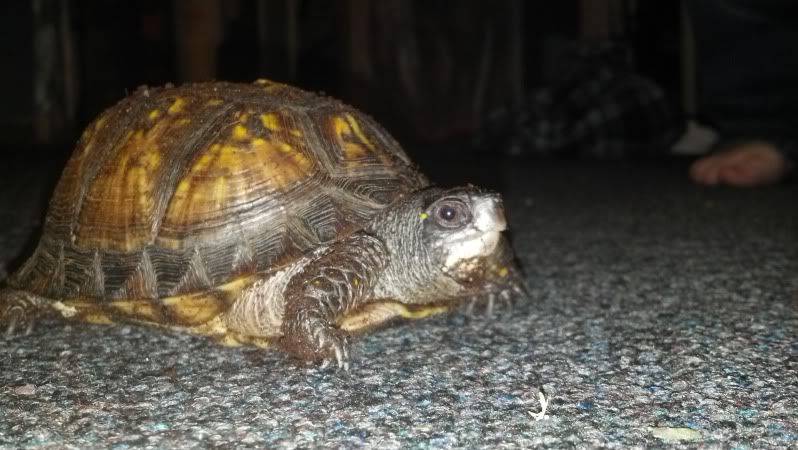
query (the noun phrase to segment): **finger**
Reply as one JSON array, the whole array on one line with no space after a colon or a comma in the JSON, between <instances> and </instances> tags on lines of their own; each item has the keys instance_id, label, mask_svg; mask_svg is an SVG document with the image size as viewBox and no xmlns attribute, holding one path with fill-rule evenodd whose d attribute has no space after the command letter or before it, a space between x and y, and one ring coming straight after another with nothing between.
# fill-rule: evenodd
<instances>
[{"instance_id":1,"label":"finger","mask_svg":"<svg viewBox=\"0 0 798 450\"><path fill-rule=\"evenodd\" d=\"M689 175L694 181L699 182L703 182L706 176L707 171L715 164L717 159L717 155L713 155L704 157L697 160L692 163L689 169Z\"/></svg>"},{"instance_id":2,"label":"finger","mask_svg":"<svg viewBox=\"0 0 798 450\"><path fill-rule=\"evenodd\" d=\"M701 172L699 182L706 185L710 186L714 186L718 184L720 180L720 171L722 167L722 161L718 160L713 160L707 164Z\"/></svg>"},{"instance_id":3,"label":"finger","mask_svg":"<svg viewBox=\"0 0 798 450\"><path fill-rule=\"evenodd\" d=\"M741 165L730 165L722 169L719 174L719 178L723 183L739 187L752 186L758 184L761 180L757 179L756 171L749 166Z\"/></svg>"},{"instance_id":4,"label":"finger","mask_svg":"<svg viewBox=\"0 0 798 450\"><path fill-rule=\"evenodd\" d=\"M731 185L744 187L765 184L773 180L778 178L776 167L773 166L772 161L758 152L750 151L745 152L740 151L738 156L730 160L721 173L721 178L723 182Z\"/></svg>"},{"instance_id":5,"label":"finger","mask_svg":"<svg viewBox=\"0 0 798 450\"><path fill-rule=\"evenodd\" d=\"M702 158L695 161L691 164L688 170L689 177L694 181L699 182L701 181L705 163L706 158Z\"/></svg>"}]
</instances>

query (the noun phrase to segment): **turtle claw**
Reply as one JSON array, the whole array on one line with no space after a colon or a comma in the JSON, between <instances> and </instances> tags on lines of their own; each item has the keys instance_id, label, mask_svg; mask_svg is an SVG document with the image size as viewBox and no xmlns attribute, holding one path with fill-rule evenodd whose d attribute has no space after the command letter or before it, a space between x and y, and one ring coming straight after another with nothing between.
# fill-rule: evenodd
<instances>
[{"instance_id":1,"label":"turtle claw","mask_svg":"<svg viewBox=\"0 0 798 450\"><path fill-rule=\"evenodd\" d=\"M14 336L17 328L18 323L22 321L22 311L18 308L9 308L5 315L8 322L4 335L7 340Z\"/></svg>"},{"instance_id":2,"label":"turtle claw","mask_svg":"<svg viewBox=\"0 0 798 450\"><path fill-rule=\"evenodd\" d=\"M508 284L499 289L487 292L470 298L465 309L465 315L473 317L482 313L487 319L492 319L497 311L501 310L503 316L507 316L512 312L517 301L529 298L528 290L523 281L517 278L512 278ZM481 311L477 311L477 305L484 306Z\"/></svg>"},{"instance_id":3,"label":"turtle claw","mask_svg":"<svg viewBox=\"0 0 798 450\"><path fill-rule=\"evenodd\" d=\"M504 291L498 293L492 292L471 298L465 310L465 314L472 317L479 315L484 317L489 320L494 318L495 313L499 310L508 311L512 311L512 298L508 295L504 295Z\"/></svg>"},{"instance_id":4,"label":"turtle claw","mask_svg":"<svg viewBox=\"0 0 798 450\"><path fill-rule=\"evenodd\" d=\"M280 342L284 349L303 359L311 361L321 361L321 367L325 368L332 364L337 365L339 369L350 370L350 349L349 336L343 331L333 326L319 324L318 322L312 325L298 326L285 335Z\"/></svg>"},{"instance_id":5,"label":"turtle claw","mask_svg":"<svg viewBox=\"0 0 798 450\"><path fill-rule=\"evenodd\" d=\"M325 354L329 355L323 359L320 368L325 369L335 362L339 370L349 371L351 358L349 348L349 344L345 336L341 339L336 338L332 339L329 336L325 337L326 333L321 332L317 338L319 353Z\"/></svg>"},{"instance_id":6,"label":"turtle claw","mask_svg":"<svg viewBox=\"0 0 798 450\"><path fill-rule=\"evenodd\" d=\"M492 293L491 293L487 296L487 300L485 308L485 316L489 319L493 318L494 307L495 305L496 295Z\"/></svg>"},{"instance_id":7,"label":"turtle claw","mask_svg":"<svg viewBox=\"0 0 798 450\"><path fill-rule=\"evenodd\" d=\"M32 332L34 326L34 322L26 317L25 311L20 307L14 307L9 309L5 314L4 319L8 321L4 335L5 339L10 339L15 336L20 334L24 336L29 336ZM20 333L19 331L25 329Z\"/></svg>"},{"instance_id":8,"label":"turtle claw","mask_svg":"<svg viewBox=\"0 0 798 450\"><path fill-rule=\"evenodd\" d=\"M0 291L0 325L5 324L4 338L8 339L18 334L29 336L32 332L34 324L36 304L34 300L15 291Z\"/></svg>"},{"instance_id":9,"label":"turtle claw","mask_svg":"<svg viewBox=\"0 0 798 450\"><path fill-rule=\"evenodd\" d=\"M350 361L349 346L344 346L342 347L336 347L335 350L336 360L338 364L338 368L348 372L350 368Z\"/></svg>"},{"instance_id":10,"label":"turtle claw","mask_svg":"<svg viewBox=\"0 0 798 450\"><path fill-rule=\"evenodd\" d=\"M329 355L325 360L333 361L333 356L338 368L348 371L350 367L350 346L347 335L343 332L336 329L331 328L320 333L318 340L318 351L322 354Z\"/></svg>"},{"instance_id":11,"label":"turtle claw","mask_svg":"<svg viewBox=\"0 0 798 450\"><path fill-rule=\"evenodd\" d=\"M504 291L510 296L519 299L528 299L530 296L530 290L526 283L523 280L517 279L512 282L508 291Z\"/></svg>"}]
</instances>

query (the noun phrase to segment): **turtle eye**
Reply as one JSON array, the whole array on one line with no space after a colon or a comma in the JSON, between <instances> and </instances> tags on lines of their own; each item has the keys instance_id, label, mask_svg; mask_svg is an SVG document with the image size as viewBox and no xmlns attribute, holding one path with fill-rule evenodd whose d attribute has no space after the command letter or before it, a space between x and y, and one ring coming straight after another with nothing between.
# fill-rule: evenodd
<instances>
[{"instance_id":1,"label":"turtle eye","mask_svg":"<svg viewBox=\"0 0 798 450\"><path fill-rule=\"evenodd\" d=\"M470 213L469 209L465 203L458 199L445 199L437 204L435 207L434 216L438 224L446 228L456 228L462 226L470 220Z\"/></svg>"},{"instance_id":2,"label":"turtle eye","mask_svg":"<svg viewBox=\"0 0 798 450\"><path fill-rule=\"evenodd\" d=\"M458 211L454 208L450 206L443 206L439 211L439 215L442 220L446 222L450 222L454 221L457 217Z\"/></svg>"}]
</instances>

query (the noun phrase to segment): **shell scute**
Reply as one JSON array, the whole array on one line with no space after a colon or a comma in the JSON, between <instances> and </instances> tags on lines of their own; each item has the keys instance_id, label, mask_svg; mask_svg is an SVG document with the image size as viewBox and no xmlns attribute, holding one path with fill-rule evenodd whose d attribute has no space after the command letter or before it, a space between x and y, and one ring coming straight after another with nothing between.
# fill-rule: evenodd
<instances>
[{"instance_id":1,"label":"shell scute","mask_svg":"<svg viewBox=\"0 0 798 450\"><path fill-rule=\"evenodd\" d=\"M199 150L184 172L165 212L156 239L157 245L168 248L180 248L188 243L187 235L198 237L203 234L210 236L206 240L230 227L231 218L245 225L261 215L263 207L276 202L275 198L304 185L307 179L319 172L319 167L315 164L313 153L304 141L291 135L286 136L266 130L252 114L247 113L237 117L233 114L216 128L216 136L203 148Z\"/></svg>"}]
</instances>

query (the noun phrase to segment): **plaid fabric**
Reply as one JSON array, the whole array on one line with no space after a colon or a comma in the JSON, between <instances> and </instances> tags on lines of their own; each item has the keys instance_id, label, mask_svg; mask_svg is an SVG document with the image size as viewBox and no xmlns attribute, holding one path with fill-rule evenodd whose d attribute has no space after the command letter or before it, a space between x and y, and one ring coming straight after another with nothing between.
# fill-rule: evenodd
<instances>
[{"instance_id":1,"label":"plaid fabric","mask_svg":"<svg viewBox=\"0 0 798 450\"><path fill-rule=\"evenodd\" d=\"M495 146L497 142L508 154L557 155L575 155L600 159L614 159L664 153L683 131L684 121L669 103L663 90L652 82L634 73L630 52L624 47L610 44L577 48L575 68L558 81L531 93L520 111L503 108L491 112L482 130L481 141Z\"/></svg>"}]
</instances>

